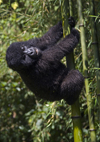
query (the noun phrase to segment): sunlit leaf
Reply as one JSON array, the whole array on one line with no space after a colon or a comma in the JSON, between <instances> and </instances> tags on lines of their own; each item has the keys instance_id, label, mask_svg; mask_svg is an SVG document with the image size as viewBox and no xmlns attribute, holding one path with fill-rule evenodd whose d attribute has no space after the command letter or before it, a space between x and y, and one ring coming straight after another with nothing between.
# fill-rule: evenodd
<instances>
[{"instance_id":1,"label":"sunlit leaf","mask_svg":"<svg viewBox=\"0 0 100 142\"><path fill-rule=\"evenodd\" d=\"M11 5L14 10L16 10L18 6L18 3L17 2L13 2Z\"/></svg>"}]
</instances>

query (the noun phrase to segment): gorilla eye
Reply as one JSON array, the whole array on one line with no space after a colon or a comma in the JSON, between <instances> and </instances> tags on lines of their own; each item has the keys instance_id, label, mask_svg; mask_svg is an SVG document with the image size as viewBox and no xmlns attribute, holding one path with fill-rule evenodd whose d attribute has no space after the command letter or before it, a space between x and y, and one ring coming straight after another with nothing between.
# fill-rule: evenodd
<instances>
[{"instance_id":1,"label":"gorilla eye","mask_svg":"<svg viewBox=\"0 0 100 142\"><path fill-rule=\"evenodd\" d=\"M21 48L22 51L25 51L25 47L23 45Z\"/></svg>"}]
</instances>

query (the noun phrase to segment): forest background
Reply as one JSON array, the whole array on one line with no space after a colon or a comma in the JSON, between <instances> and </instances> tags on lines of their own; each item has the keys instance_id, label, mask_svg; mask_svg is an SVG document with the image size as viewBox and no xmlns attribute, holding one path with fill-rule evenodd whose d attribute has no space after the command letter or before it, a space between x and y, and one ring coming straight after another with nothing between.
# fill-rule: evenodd
<instances>
[{"instance_id":1,"label":"forest background","mask_svg":"<svg viewBox=\"0 0 100 142\"><path fill-rule=\"evenodd\" d=\"M18 41L24 41L33 38L42 36L47 30L61 20L61 0L4 0L0 0L0 142L46 142L73 142L73 125L71 117L71 108L64 100L53 102L49 102L42 100L37 100L34 94L28 90L22 81L19 75L8 68L6 62L5 58L6 52L7 47L13 42ZM85 35L88 58L89 90L91 97L92 114L94 118L94 123L96 132L96 136L97 142L100 142L100 121L98 118L99 113L98 112L99 108L97 99L97 95L96 71L100 69L95 67L94 57L94 53L93 49L91 45L92 40L91 35L92 35L91 18L94 17L95 19L94 21L96 25L96 32L98 43L98 47L100 47L100 0L94 0L95 11L95 15L91 15L90 4L90 0L82 0L82 10L84 21ZM84 87L81 94L79 99L80 105L80 109L82 118L82 122L83 136L84 142L89 142L90 140L89 124L87 103L87 99L85 93L85 87ZM80 42L74 51L75 64L75 68L79 70L83 74L83 69L82 50ZM78 8L76 0L72 0L72 4L74 11L73 15L76 20L78 26L79 21L77 8ZM63 61L65 64L65 57Z\"/></svg>"}]
</instances>

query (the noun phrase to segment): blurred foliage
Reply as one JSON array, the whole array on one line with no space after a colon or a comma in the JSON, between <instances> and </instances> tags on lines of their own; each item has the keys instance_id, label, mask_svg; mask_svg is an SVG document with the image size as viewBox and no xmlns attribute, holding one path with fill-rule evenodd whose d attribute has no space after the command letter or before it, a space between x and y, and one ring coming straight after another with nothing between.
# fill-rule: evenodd
<instances>
[{"instance_id":1,"label":"blurred foliage","mask_svg":"<svg viewBox=\"0 0 100 142\"><path fill-rule=\"evenodd\" d=\"M72 124L71 115L71 109L69 105L68 105L62 100L58 102L47 102L42 100L38 101L35 97L26 87L17 73L14 72L7 68L5 57L7 47L14 41L24 41L35 37L39 37L43 35L50 27L58 22L61 18L61 13L60 8L61 0L17 0L0 0L0 142L44 142L73 142ZM83 4L84 23L86 32L86 39L88 56L89 60L88 59L89 68L88 66L89 78L90 92L92 96L93 103L93 107L95 119L95 123L97 138L97 142L100 142L100 126L98 120L98 110L96 94L96 82L94 64L93 51L91 48L91 41L90 18L89 1L87 0L82 0ZM87 111L87 107L85 93L84 88L80 96L80 103L82 119L84 140L90 141L89 134L89 129ZM82 56L80 43L75 50L75 64L76 68L82 72ZM100 4L99 0L95 0L96 12L96 23L99 28L100 26ZM75 0L73 0L74 16L78 24L77 13L77 4ZM97 33L99 36L100 30L98 27ZM98 40L99 44L100 46L100 40Z\"/></svg>"},{"instance_id":2,"label":"blurred foliage","mask_svg":"<svg viewBox=\"0 0 100 142\"><path fill-rule=\"evenodd\" d=\"M30 127L28 123L27 119L26 119L24 114L29 111L33 107L34 109L35 105L35 100L33 95L29 92L28 91L25 87L21 80L18 76L19 75L10 73L5 75L1 78L0 87L0 142L14 142L12 141L19 142L25 141L30 142L31 140L31 136L30 138L31 133L28 131L30 128ZM26 105L29 103L31 105Z\"/></svg>"}]
</instances>

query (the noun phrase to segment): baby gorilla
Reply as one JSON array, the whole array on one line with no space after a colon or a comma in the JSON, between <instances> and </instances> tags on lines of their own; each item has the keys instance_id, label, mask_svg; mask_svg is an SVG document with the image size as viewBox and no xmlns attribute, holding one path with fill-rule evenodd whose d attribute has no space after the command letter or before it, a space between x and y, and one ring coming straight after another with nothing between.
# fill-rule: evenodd
<instances>
[{"instance_id":1,"label":"baby gorilla","mask_svg":"<svg viewBox=\"0 0 100 142\"><path fill-rule=\"evenodd\" d=\"M56 25L51 28L43 37L39 38L32 39L24 42L16 42L11 44L7 50L6 57L7 63L10 68L18 72L28 88L34 93L37 97L45 99L49 101L53 101L57 100L64 99L66 100L68 104L73 104L77 99L80 93L84 83L84 79L80 72L77 70L68 70L65 65L60 62L62 58L72 52L75 47L79 41L79 33L75 28L74 30L75 22L72 16L69 18L69 22L71 29L71 33L64 38L65 39L59 40L62 38L63 34L62 23L60 22Z\"/></svg>"}]
</instances>

